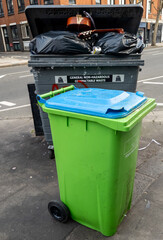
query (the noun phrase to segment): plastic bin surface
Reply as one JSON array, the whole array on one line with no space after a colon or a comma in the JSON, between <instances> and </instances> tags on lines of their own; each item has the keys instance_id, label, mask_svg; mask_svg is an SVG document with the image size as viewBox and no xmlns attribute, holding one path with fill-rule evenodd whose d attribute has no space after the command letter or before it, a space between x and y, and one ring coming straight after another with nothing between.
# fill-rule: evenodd
<instances>
[{"instance_id":1,"label":"plastic bin surface","mask_svg":"<svg viewBox=\"0 0 163 240\"><path fill-rule=\"evenodd\" d=\"M91 88L115 89L135 92L140 67L144 65L144 61L141 59L141 54L135 54L127 56L112 56L100 54L100 55L85 54L79 55L55 55L49 54L47 55L31 55L28 65L33 68L32 69L35 81L36 89L37 94L42 94L46 92L68 86L72 84L79 88L83 87L83 86ZM27 18L33 37L51 30L67 30L66 26L68 17L75 16L77 13L82 15L83 11L87 11L93 18L98 29L111 28L124 28L125 31L131 33L136 34L143 14L143 8L139 5L97 5L99 6L91 5L60 6L54 5L49 6L28 6L25 11ZM48 117L41 111L41 117L45 138L48 144L52 144L52 137Z\"/></svg>"},{"instance_id":2,"label":"plastic bin surface","mask_svg":"<svg viewBox=\"0 0 163 240\"><path fill-rule=\"evenodd\" d=\"M95 56L91 55L70 56L52 55L32 55L28 65L32 67L32 69L35 81L36 89L37 94L42 94L46 92L51 91L74 84L78 88L86 87L93 88L113 89L122 90L133 92L136 90L139 68L140 65L144 65L144 61L140 59L142 55L138 54L132 55L126 57L120 56L105 56L103 55ZM48 144L52 144L52 139L50 127L48 117L46 114L41 112L42 121L45 137Z\"/></svg>"},{"instance_id":3,"label":"plastic bin surface","mask_svg":"<svg viewBox=\"0 0 163 240\"><path fill-rule=\"evenodd\" d=\"M116 231L118 226L131 206L133 188L138 148L141 125L141 121L156 105L154 99L148 99L145 103L126 117L118 119L112 119L95 116L45 107L45 102L41 104L43 111L47 112L49 117L55 151L57 171L58 175L60 195L61 201L69 208L72 219L86 226L99 231L104 235L109 236L113 235ZM64 94L59 95L64 97ZM97 104L93 107L96 108Z\"/></svg>"},{"instance_id":4,"label":"plastic bin surface","mask_svg":"<svg viewBox=\"0 0 163 240\"><path fill-rule=\"evenodd\" d=\"M49 108L53 108L67 111L80 113L108 118L120 118L124 117L128 115L135 109L144 103L147 99L142 92L133 93L129 92L114 90L98 89L91 88L83 89L79 89L75 88L73 91L69 91L62 94L49 99L45 102L45 107Z\"/></svg>"},{"instance_id":5,"label":"plastic bin surface","mask_svg":"<svg viewBox=\"0 0 163 240\"><path fill-rule=\"evenodd\" d=\"M76 16L77 13L83 15L83 11L89 12L94 21L97 29L118 28L123 28L126 32L136 34L142 17L143 11L143 7L140 5L96 5L98 6L92 5L74 5L76 6L68 5L64 6L60 5L42 6L28 6L25 11L25 12L33 37L35 37L40 34L47 32L51 30L67 30L66 25L67 27L67 18L69 17Z\"/></svg>"}]
</instances>

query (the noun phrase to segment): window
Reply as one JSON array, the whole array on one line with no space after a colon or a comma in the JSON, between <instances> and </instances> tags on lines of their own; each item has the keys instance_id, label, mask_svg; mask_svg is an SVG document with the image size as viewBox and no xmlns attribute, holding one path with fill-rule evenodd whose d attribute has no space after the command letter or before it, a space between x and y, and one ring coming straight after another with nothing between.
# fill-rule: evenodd
<instances>
[{"instance_id":1,"label":"window","mask_svg":"<svg viewBox=\"0 0 163 240\"><path fill-rule=\"evenodd\" d=\"M38 4L38 0L30 0L30 5L34 5Z\"/></svg>"},{"instance_id":2,"label":"window","mask_svg":"<svg viewBox=\"0 0 163 240\"><path fill-rule=\"evenodd\" d=\"M149 0L149 2L148 13L151 13L152 4L152 0Z\"/></svg>"},{"instance_id":3,"label":"window","mask_svg":"<svg viewBox=\"0 0 163 240\"><path fill-rule=\"evenodd\" d=\"M144 0L141 0L140 3L143 7L144 2L142 1Z\"/></svg>"},{"instance_id":4,"label":"window","mask_svg":"<svg viewBox=\"0 0 163 240\"><path fill-rule=\"evenodd\" d=\"M119 4L122 5L126 4L126 0L119 0Z\"/></svg>"},{"instance_id":5,"label":"window","mask_svg":"<svg viewBox=\"0 0 163 240\"><path fill-rule=\"evenodd\" d=\"M21 27L22 37L23 39L28 38L30 37L29 30L29 25L27 24L22 24Z\"/></svg>"},{"instance_id":6,"label":"window","mask_svg":"<svg viewBox=\"0 0 163 240\"><path fill-rule=\"evenodd\" d=\"M139 0L129 0L129 3L132 4L137 4Z\"/></svg>"},{"instance_id":7,"label":"window","mask_svg":"<svg viewBox=\"0 0 163 240\"><path fill-rule=\"evenodd\" d=\"M0 0L0 17L4 16L3 8L2 4L2 0Z\"/></svg>"},{"instance_id":8,"label":"window","mask_svg":"<svg viewBox=\"0 0 163 240\"><path fill-rule=\"evenodd\" d=\"M9 15L14 13L13 2L13 0L6 0L8 12Z\"/></svg>"},{"instance_id":9,"label":"window","mask_svg":"<svg viewBox=\"0 0 163 240\"><path fill-rule=\"evenodd\" d=\"M19 39L17 26L15 24L14 26L10 26L13 40L15 40Z\"/></svg>"},{"instance_id":10,"label":"window","mask_svg":"<svg viewBox=\"0 0 163 240\"><path fill-rule=\"evenodd\" d=\"M18 8L19 13L20 12L24 11L25 7L24 0L17 0Z\"/></svg>"},{"instance_id":11,"label":"window","mask_svg":"<svg viewBox=\"0 0 163 240\"><path fill-rule=\"evenodd\" d=\"M6 27L3 28L4 37L7 38L8 36L8 32Z\"/></svg>"},{"instance_id":12,"label":"window","mask_svg":"<svg viewBox=\"0 0 163 240\"><path fill-rule=\"evenodd\" d=\"M18 42L14 42L13 45L14 51L20 51L20 43Z\"/></svg>"},{"instance_id":13,"label":"window","mask_svg":"<svg viewBox=\"0 0 163 240\"><path fill-rule=\"evenodd\" d=\"M115 0L108 0L108 5L114 5L115 4Z\"/></svg>"},{"instance_id":14,"label":"window","mask_svg":"<svg viewBox=\"0 0 163 240\"><path fill-rule=\"evenodd\" d=\"M96 0L96 4L99 5L101 4L101 0Z\"/></svg>"},{"instance_id":15,"label":"window","mask_svg":"<svg viewBox=\"0 0 163 240\"><path fill-rule=\"evenodd\" d=\"M44 0L44 4L47 5L53 4L53 0Z\"/></svg>"},{"instance_id":16,"label":"window","mask_svg":"<svg viewBox=\"0 0 163 240\"><path fill-rule=\"evenodd\" d=\"M71 5L72 4L76 4L76 0L69 0L69 4Z\"/></svg>"}]
</instances>

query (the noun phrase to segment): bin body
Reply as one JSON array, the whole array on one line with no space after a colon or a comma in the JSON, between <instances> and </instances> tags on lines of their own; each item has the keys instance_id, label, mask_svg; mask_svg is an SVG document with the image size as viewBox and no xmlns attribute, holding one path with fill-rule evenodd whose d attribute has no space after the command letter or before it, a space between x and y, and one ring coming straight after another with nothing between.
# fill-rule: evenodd
<instances>
[{"instance_id":1,"label":"bin body","mask_svg":"<svg viewBox=\"0 0 163 240\"><path fill-rule=\"evenodd\" d=\"M155 107L155 101L152 99L146 100L142 93L136 93L136 94L119 91L115 91L99 89L74 89L74 90L57 96L46 101L42 99L42 107L49 117L55 151L61 201L69 208L72 219L86 226L99 231L104 235L109 236L113 235L116 231L119 224L128 210L130 209L133 189L140 132L142 118ZM55 92L56 94L67 91L64 88ZM135 110L136 106L141 107ZM66 89L70 90L72 86Z\"/></svg>"},{"instance_id":2,"label":"bin body","mask_svg":"<svg viewBox=\"0 0 163 240\"><path fill-rule=\"evenodd\" d=\"M141 124L141 122L136 125L130 132L124 132L113 130L100 124L85 120L75 119L72 117L61 116L51 114L49 115L55 151L57 171L58 175L60 194L61 201L67 205L70 211L72 219L86 226L99 231L104 235L109 236L113 235L116 231L119 224L128 210L130 209L132 197L136 164Z\"/></svg>"},{"instance_id":3,"label":"bin body","mask_svg":"<svg viewBox=\"0 0 163 240\"><path fill-rule=\"evenodd\" d=\"M131 92L135 92L137 84L138 75L140 66L144 65L144 61L141 59L141 54L134 54L127 56L109 56L102 55L98 56L88 55L67 56L49 55L32 55L28 65L33 68L32 69L34 77L37 94L41 94L64 87L68 86L72 84L79 88L87 87L92 88L112 89L129 91ZM52 139L50 127L49 122L47 115L40 111L44 133L46 140L48 144L52 144Z\"/></svg>"}]
</instances>

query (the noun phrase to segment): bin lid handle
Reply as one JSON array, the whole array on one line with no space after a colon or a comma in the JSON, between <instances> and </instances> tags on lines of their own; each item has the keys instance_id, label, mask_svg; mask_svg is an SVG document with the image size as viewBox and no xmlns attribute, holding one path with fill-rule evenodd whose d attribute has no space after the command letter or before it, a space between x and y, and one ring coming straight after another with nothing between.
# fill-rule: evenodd
<instances>
[{"instance_id":1,"label":"bin lid handle","mask_svg":"<svg viewBox=\"0 0 163 240\"><path fill-rule=\"evenodd\" d=\"M37 95L36 98L39 104L41 105L46 103L46 102L45 98L49 98L54 97L54 96L65 92L68 91L75 89L75 86L74 85L70 85L70 86L63 88L53 91L51 91L47 93L41 95Z\"/></svg>"}]
</instances>

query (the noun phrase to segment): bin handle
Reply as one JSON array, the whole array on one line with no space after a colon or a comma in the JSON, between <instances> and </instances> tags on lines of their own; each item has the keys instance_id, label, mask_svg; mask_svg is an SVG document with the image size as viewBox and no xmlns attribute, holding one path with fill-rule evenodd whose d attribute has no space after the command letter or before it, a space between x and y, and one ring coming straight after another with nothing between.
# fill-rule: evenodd
<instances>
[{"instance_id":1,"label":"bin handle","mask_svg":"<svg viewBox=\"0 0 163 240\"><path fill-rule=\"evenodd\" d=\"M50 98L53 97L58 94L63 93L67 91L73 90L75 87L74 85L70 85L70 86L63 88L53 91L51 91L47 93L39 95L36 96L36 98L39 104L41 105L46 103L46 102L45 98L50 97Z\"/></svg>"}]
</instances>

